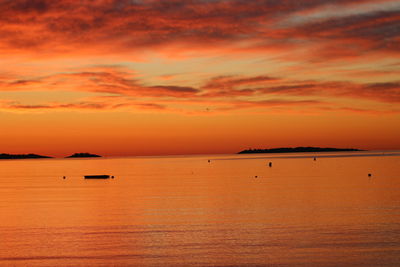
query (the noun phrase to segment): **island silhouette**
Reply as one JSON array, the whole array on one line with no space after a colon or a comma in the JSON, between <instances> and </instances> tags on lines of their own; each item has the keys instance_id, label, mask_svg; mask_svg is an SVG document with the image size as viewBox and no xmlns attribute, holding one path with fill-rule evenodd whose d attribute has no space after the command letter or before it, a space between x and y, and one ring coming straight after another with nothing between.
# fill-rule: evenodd
<instances>
[{"instance_id":1,"label":"island silhouette","mask_svg":"<svg viewBox=\"0 0 400 267\"><path fill-rule=\"evenodd\" d=\"M293 148L289 147L285 147L283 148L259 149L249 149L238 152L238 154L242 154L263 153L289 153L310 152L335 152L354 151L363 151L363 150L351 148L331 148L311 147L295 147Z\"/></svg>"},{"instance_id":2,"label":"island silhouette","mask_svg":"<svg viewBox=\"0 0 400 267\"><path fill-rule=\"evenodd\" d=\"M99 155L88 153L73 153L75 154L65 157L68 158L81 158L96 157L102 157Z\"/></svg>"},{"instance_id":3,"label":"island silhouette","mask_svg":"<svg viewBox=\"0 0 400 267\"><path fill-rule=\"evenodd\" d=\"M53 157L39 155L35 154L7 154L4 153L0 154L0 159L34 159L47 158L51 158Z\"/></svg>"}]
</instances>

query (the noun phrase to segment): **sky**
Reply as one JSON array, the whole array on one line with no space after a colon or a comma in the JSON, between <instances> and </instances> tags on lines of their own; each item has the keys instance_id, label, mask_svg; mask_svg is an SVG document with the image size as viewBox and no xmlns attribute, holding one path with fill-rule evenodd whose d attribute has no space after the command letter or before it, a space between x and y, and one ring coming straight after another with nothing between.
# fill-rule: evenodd
<instances>
[{"instance_id":1,"label":"sky","mask_svg":"<svg viewBox=\"0 0 400 267\"><path fill-rule=\"evenodd\" d=\"M380 150L400 149L400 2L395 0L135 0L0 0L0 153L35 153L54 156L64 156L77 152L89 152L109 156L234 153L244 149L303 146L340 147Z\"/></svg>"}]
</instances>

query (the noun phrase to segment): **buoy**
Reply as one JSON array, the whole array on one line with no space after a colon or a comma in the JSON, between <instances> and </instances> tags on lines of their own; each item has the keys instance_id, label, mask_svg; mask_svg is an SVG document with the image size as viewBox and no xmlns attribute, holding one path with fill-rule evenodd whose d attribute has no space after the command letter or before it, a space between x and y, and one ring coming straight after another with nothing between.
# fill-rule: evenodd
<instances>
[{"instance_id":1,"label":"buoy","mask_svg":"<svg viewBox=\"0 0 400 267\"><path fill-rule=\"evenodd\" d=\"M114 176L111 176L112 179L114 179Z\"/></svg>"},{"instance_id":2,"label":"buoy","mask_svg":"<svg viewBox=\"0 0 400 267\"><path fill-rule=\"evenodd\" d=\"M212 161L208 160L209 163Z\"/></svg>"},{"instance_id":3,"label":"buoy","mask_svg":"<svg viewBox=\"0 0 400 267\"><path fill-rule=\"evenodd\" d=\"M316 161L316 157L314 157L314 161Z\"/></svg>"},{"instance_id":4,"label":"buoy","mask_svg":"<svg viewBox=\"0 0 400 267\"><path fill-rule=\"evenodd\" d=\"M369 172L368 177L371 177L373 175L370 173Z\"/></svg>"},{"instance_id":5,"label":"buoy","mask_svg":"<svg viewBox=\"0 0 400 267\"><path fill-rule=\"evenodd\" d=\"M269 162L269 167L272 167L272 162Z\"/></svg>"},{"instance_id":6,"label":"buoy","mask_svg":"<svg viewBox=\"0 0 400 267\"><path fill-rule=\"evenodd\" d=\"M255 177L256 178L258 178L257 174Z\"/></svg>"},{"instance_id":7,"label":"buoy","mask_svg":"<svg viewBox=\"0 0 400 267\"><path fill-rule=\"evenodd\" d=\"M66 179L66 176L63 176L63 179Z\"/></svg>"}]
</instances>

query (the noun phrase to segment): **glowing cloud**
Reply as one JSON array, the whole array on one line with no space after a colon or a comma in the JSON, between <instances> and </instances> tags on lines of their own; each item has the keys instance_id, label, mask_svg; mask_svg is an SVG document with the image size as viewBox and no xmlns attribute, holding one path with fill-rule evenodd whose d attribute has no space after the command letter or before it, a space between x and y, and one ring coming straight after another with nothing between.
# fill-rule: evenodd
<instances>
[{"instance_id":1,"label":"glowing cloud","mask_svg":"<svg viewBox=\"0 0 400 267\"><path fill-rule=\"evenodd\" d=\"M15 0L0 2L0 53L2 60L0 67L0 111L10 118L16 113L49 116L65 112L82 113L90 112L99 116L119 112L127 118L133 114L152 114L157 117L149 120L150 125L160 123L162 116L168 116L171 123L182 116L201 117L219 117L234 115L241 118L239 123L251 121L254 114L272 115L283 113L302 117L306 122L303 127L318 127L304 116L311 115L333 118L335 112L362 117L366 125L375 115L390 114L398 117L400 97L400 2L392 0L255 0L251 1L239 0L171 0L100 0L88 1ZM391 132L400 132L399 127L388 122L385 127ZM221 120L229 130L233 123ZM174 132L182 130L183 125L177 125ZM281 122L274 122L278 129ZM53 97L42 97L47 93Z\"/></svg>"}]
</instances>

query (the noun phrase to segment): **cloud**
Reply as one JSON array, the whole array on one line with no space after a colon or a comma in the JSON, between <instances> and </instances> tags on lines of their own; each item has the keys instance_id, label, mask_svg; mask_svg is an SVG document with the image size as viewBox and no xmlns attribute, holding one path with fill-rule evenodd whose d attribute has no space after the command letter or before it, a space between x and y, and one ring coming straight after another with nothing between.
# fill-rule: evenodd
<instances>
[{"instance_id":1,"label":"cloud","mask_svg":"<svg viewBox=\"0 0 400 267\"><path fill-rule=\"evenodd\" d=\"M121 109L130 110L161 110L165 109L165 106L158 104L153 103L135 102L112 103L108 102L88 102L66 103L52 103L37 105L33 105L21 104L15 101L7 101L3 102L0 102L0 109L4 110L13 111L30 111L35 110L39 111L54 110L70 111L77 110L89 110L96 111L101 110L105 111Z\"/></svg>"},{"instance_id":2,"label":"cloud","mask_svg":"<svg viewBox=\"0 0 400 267\"><path fill-rule=\"evenodd\" d=\"M0 1L0 52L4 53L14 51L33 53L47 53L53 56L61 56L69 53L76 54L120 54L133 53L140 54L147 49L162 50L170 46L179 45L175 52L179 53L194 47L201 49L213 49L217 47L222 51L232 53L236 49L228 49L240 44L248 44L236 51L241 53L255 49L261 51L272 47L286 49L294 53L299 49L309 47L308 41L321 50L316 54L307 54L331 59L336 56L357 56L370 51L389 51L396 53L399 46L399 9L381 11L374 9L356 15L349 12L347 16L334 17L327 14L313 17L314 19L305 23L295 23L282 28L279 23L300 14L304 17L320 12L319 8L334 6L337 10L360 6L360 10L366 3L379 3L383 5L394 1L372 0L357 1L353 0L286 0L282 1L262 0L245 1L241 0L217 0L213 1L197 0L190 1L180 0L165 1L159 0L143 1L113 0L102 1L40 0L29 1L25 0Z\"/></svg>"},{"instance_id":3,"label":"cloud","mask_svg":"<svg viewBox=\"0 0 400 267\"><path fill-rule=\"evenodd\" d=\"M22 104L12 100L2 103L3 109L27 110L113 110L120 109L131 110L138 109L157 110L167 112L186 112L209 109L223 111L258 108L267 110L272 107L309 108L316 106L337 108L348 100L367 100L386 105L386 110L392 110L390 106L400 102L400 81L376 83L365 83L311 80L296 80L285 77L276 77L265 75L243 76L245 75L216 76L204 81L202 85L196 87L168 84L147 84L133 71L116 66L100 66L67 73L57 73L43 77L38 77L27 80L3 77L3 81L0 85L0 91L61 91L76 91L91 94L88 99L76 99L69 103L40 103L30 104L27 100ZM351 107L360 110L370 110L370 108L362 107Z\"/></svg>"},{"instance_id":4,"label":"cloud","mask_svg":"<svg viewBox=\"0 0 400 267\"><path fill-rule=\"evenodd\" d=\"M378 99L382 101L391 102L397 103L400 102L400 81L398 82L376 83L372 83L364 85L358 88L358 90L351 90L353 91L349 94L356 95L361 95L367 97L367 98Z\"/></svg>"},{"instance_id":5,"label":"cloud","mask_svg":"<svg viewBox=\"0 0 400 267\"><path fill-rule=\"evenodd\" d=\"M400 22L400 6L398 10L388 11L379 11L345 17L324 18L314 21L287 28L276 32L275 38L285 40L290 39L314 42L308 44L311 52L306 55L312 58L320 60L336 60L344 58L355 58L373 53L389 53L395 55L399 55L400 39L400 30L398 26Z\"/></svg>"},{"instance_id":6,"label":"cloud","mask_svg":"<svg viewBox=\"0 0 400 267\"><path fill-rule=\"evenodd\" d=\"M120 95L142 97L186 97L195 96L200 90L189 86L169 85L147 85L137 78L133 72L117 67L107 66L109 67L94 68L86 70L75 72L58 73L50 74L45 77L39 77L29 80L21 80L9 78L4 78L4 81L0 80L0 91L14 91L18 90L41 91L45 90L62 91L81 91L97 93L106 93Z\"/></svg>"},{"instance_id":7,"label":"cloud","mask_svg":"<svg viewBox=\"0 0 400 267\"><path fill-rule=\"evenodd\" d=\"M355 99L368 99L380 102L388 102L386 103L400 102L400 82L368 83L345 82L329 81L307 80L295 80L283 77L258 76L248 77L221 76L210 79L201 88L202 92L201 97L210 98L226 97L255 96L261 97L270 95L291 96L310 96L331 97L338 98L343 97Z\"/></svg>"},{"instance_id":8,"label":"cloud","mask_svg":"<svg viewBox=\"0 0 400 267\"><path fill-rule=\"evenodd\" d=\"M158 85L156 86L143 87L148 91L149 90L153 90L159 94L157 95L168 93L166 94L175 95L174 93L175 93L179 96L185 96L186 94L191 95L192 95L196 93L200 91L199 90L191 87L175 86Z\"/></svg>"},{"instance_id":9,"label":"cloud","mask_svg":"<svg viewBox=\"0 0 400 267\"><path fill-rule=\"evenodd\" d=\"M247 101L235 101L234 104L238 107L246 108L247 107L264 107L283 106L296 106L313 105L320 104L324 103L324 102L317 100L297 100L277 99L269 99L267 100Z\"/></svg>"},{"instance_id":10,"label":"cloud","mask_svg":"<svg viewBox=\"0 0 400 267\"><path fill-rule=\"evenodd\" d=\"M319 107L315 109L321 111L341 112L348 113L364 114L367 115L383 115L398 114L400 113L400 109L381 110L373 109L368 109L349 107Z\"/></svg>"},{"instance_id":11,"label":"cloud","mask_svg":"<svg viewBox=\"0 0 400 267\"><path fill-rule=\"evenodd\" d=\"M213 78L207 83L203 86L203 89L231 89L234 87L245 85L247 86L250 85L258 84L273 81L278 80L277 78L266 76L243 77L228 76L218 76L220 77L215 77Z\"/></svg>"},{"instance_id":12,"label":"cloud","mask_svg":"<svg viewBox=\"0 0 400 267\"><path fill-rule=\"evenodd\" d=\"M35 87L41 83L41 79L40 78L28 80L20 79L14 79L11 77L7 77L4 79L0 79L0 91L19 90L26 90L26 89L30 90Z\"/></svg>"}]
</instances>

